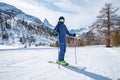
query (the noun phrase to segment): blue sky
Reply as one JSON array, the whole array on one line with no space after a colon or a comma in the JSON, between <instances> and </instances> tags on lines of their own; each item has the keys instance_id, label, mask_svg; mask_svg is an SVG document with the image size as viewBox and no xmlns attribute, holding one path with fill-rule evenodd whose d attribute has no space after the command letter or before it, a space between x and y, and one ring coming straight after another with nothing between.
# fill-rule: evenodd
<instances>
[{"instance_id":1,"label":"blue sky","mask_svg":"<svg viewBox=\"0 0 120 80\"><path fill-rule=\"evenodd\" d=\"M97 19L96 16L99 15L99 11L104 7L105 3L112 3L114 7L119 7L120 9L120 1L118 0L0 0L2 2L4 2L12 5L15 6L23 11L28 14L35 16L39 18L43 21L46 17L48 19L51 24L55 26L57 24L58 20L58 19L60 16L64 16L65 18L65 23L68 28L69 29L73 29L83 27L87 27L89 26ZM119 16L120 14L120 10L116 13L118 13Z\"/></svg>"}]
</instances>

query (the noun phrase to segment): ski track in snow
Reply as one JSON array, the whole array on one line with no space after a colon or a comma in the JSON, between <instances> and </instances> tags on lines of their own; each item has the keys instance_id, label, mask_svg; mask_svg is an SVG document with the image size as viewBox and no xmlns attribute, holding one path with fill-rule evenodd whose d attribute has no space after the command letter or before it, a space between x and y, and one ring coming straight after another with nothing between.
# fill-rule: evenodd
<instances>
[{"instance_id":1,"label":"ski track in snow","mask_svg":"<svg viewBox=\"0 0 120 80\"><path fill-rule=\"evenodd\" d=\"M30 48L26 49L22 48L6 49L0 49L0 80L120 80L120 52L119 54L120 48L106 48L103 46L86 46L84 47L78 47L76 48L77 60L77 64L75 64L75 47L67 48L65 59L70 64L82 67L87 67L87 69L83 70L75 68L70 68L59 66L59 68L57 64L51 64L47 62L49 61L55 61L57 60L58 50L57 48Z\"/></svg>"}]
</instances>

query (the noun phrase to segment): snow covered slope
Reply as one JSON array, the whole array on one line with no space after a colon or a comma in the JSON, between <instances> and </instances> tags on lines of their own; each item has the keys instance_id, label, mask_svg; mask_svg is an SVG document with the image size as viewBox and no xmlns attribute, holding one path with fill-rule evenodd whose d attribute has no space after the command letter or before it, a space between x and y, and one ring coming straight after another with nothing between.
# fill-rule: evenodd
<instances>
[{"instance_id":1,"label":"snow covered slope","mask_svg":"<svg viewBox=\"0 0 120 80\"><path fill-rule=\"evenodd\" d=\"M85 70L70 68L66 68L61 66L57 67L59 66L56 64L51 64L47 62L50 61L56 61L57 57L58 53L57 55L58 49L56 48L49 48L44 47L40 48L41 47L35 48L31 48L23 49L25 48L15 49L0 49L0 80L120 80L120 48L107 48L103 46L88 46L84 47L77 47L77 66L83 67L84 66L88 68ZM68 63L69 61L69 64L75 65L74 62L75 61L74 56L74 51L75 49L71 47L72 48L67 48L67 50L65 58Z\"/></svg>"},{"instance_id":2,"label":"snow covered slope","mask_svg":"<svg viewBox=\"0 0 120 80\"><path fill-rule=\"evenodd\" d=\"M51 29L45 25L44 24L41 20L33 16L29 15L25 13L13 6L5 3L0 2L0 43L3 44L11 45L15 44L19 45L23 44L21 45L49 45L50 41L55 39L52 37L51 36Z\"/></svg>"}]
</instances>

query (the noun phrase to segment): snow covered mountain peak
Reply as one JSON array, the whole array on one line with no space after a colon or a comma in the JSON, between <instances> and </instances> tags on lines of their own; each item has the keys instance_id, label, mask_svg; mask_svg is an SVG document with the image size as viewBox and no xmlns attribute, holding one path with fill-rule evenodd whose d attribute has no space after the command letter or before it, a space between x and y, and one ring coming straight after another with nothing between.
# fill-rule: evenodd
<instances>
[{"instance_id":1,"label":"snow covered mountain peak","mask_svg":"<svg viewBox=\"0 0 120 80\"><path fill-rule=\"evenodd\" d=\"M13 6L5 3L0 2L0 25L1 23L0 28L0 43L5 44L12 44L10 45L14 44L31 45L49 45L51 39L50 35L51 33L51 29L45 25L44 24L41 20L33 16L29 15L25 13ZM8 42L5 42L6 41Z\"/></svg>"},{"instance_id":2,"label":"snow covered mountain peak","mask_svg":"<svg viewBox=\"0 0 120 80\"><path fill-rule=\"evenodd\" d=\"M0 2L0 12L3 12L10 15L10 16L21 19L22 21L23 19L30 22L37 23L38 25L42 24L42 21L35 17L27 14L25 13L13 6L5 3Z\"/></svg>"},{"instance_id":3,"label":"snow covered mountain peak","mask_svg":"<svg viewBox=\"0 0 120 80\"><path fill-rule=\"evenodd\" d=\"M3 11L7 13L12 14L12 17L14 14L14 16L21 13L22 15L23 12L15 7L11 5L1 2L0 3L0 11Z\"/></svg>"},{"instance_id":4,"label":"snow covered mountain peak","mask_svg":"<svg viewBox=\"0 0 120 80\"><path fill-rule=\"evenodd\" d=\"M52 26L46 18L43 23L44 23L44 26L45 24L48 28L53 29L54 28L53 24Z\"/></svg>"}]
</instances>

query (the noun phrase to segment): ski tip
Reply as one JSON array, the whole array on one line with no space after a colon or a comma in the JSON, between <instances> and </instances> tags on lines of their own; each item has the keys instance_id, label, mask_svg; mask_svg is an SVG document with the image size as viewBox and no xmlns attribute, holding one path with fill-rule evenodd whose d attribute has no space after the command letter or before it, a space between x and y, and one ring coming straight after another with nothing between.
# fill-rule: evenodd
<instances>
[{"instance_id":1,"label":"ski tip","mask_svg":"<svg viewBox=\"0 0 120 80\"><path fill-rule=\"evenodd\" d=\"M48 61L48 63L53 63L53 61Z\"/></svg>"}]
</instances>

